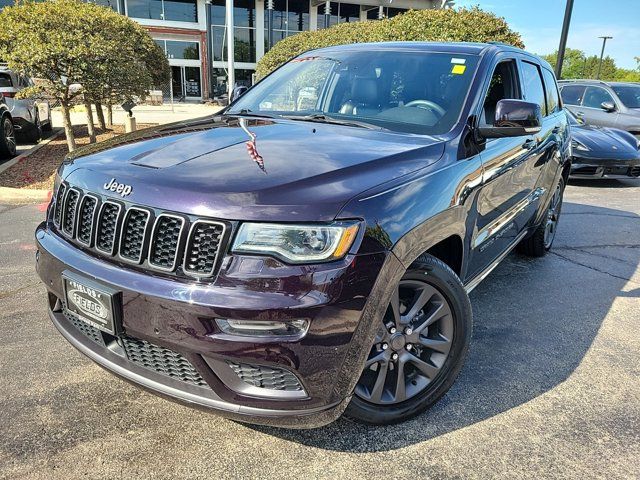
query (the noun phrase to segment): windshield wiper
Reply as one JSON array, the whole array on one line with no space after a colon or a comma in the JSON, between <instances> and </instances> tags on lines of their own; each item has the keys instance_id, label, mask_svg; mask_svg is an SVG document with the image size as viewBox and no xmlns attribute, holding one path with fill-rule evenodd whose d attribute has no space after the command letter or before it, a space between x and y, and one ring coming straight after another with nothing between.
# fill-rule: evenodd
<instances>
[{"instance_id":1,"label":"windshield wiper","mask_svg":"<svg viewBox=\"0 0 640 480\"><path fill-rule=\"evenodd\" d=\"M256 113L249 109L242 109L238 112L230 112L223 114L226 116L245 116L261 118L268 118L272 119L277 117L274 115L265 114L261 113Z\"/></svg>"},{"instance_id":2,"label":"windshield wiper","mask_svg":"<svg viewBox=\"0 0 640 480\"><path fill-rule=\"evenodd\" d=\"M305 115L283 115L284 118L294 120L333 124L379 130L386 130L386 129L377 125L365 122L353 120L340 119L319 113L315 114Z\"/></svg>"}]
</instances>

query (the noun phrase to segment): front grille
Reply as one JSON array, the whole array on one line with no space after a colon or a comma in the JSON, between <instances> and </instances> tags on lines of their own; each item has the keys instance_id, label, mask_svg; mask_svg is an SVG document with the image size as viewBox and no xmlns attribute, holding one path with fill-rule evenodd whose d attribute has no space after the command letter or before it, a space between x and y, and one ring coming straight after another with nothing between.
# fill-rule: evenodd
<instances>
[{"instance_id":1,"label":"front grille","mask_svg":"<svg viewBox=\"0 0 640 480\"><path fill-rule=\"evenodd\" d=\"M145 368L178 380L197 386L208 387L208 385L189 361L180 354L168 349L126 335L115 337L109 334L104 334L98 329L81 320L73 313L63 306L62 312L66 319L84 336L102 347L106 347L105 336L113 342L117 342L122 346L128 360Z\"/></svg>"},{"instance_id":2,"label":"front grille","mask_svg":"<svg viewBox=\"0 0 640 480\"><path fill-rule=\"evenodd\" d=\"M102 206L97 223L96 244L97 249L109 254L113 254L115 249L117 225L119 219L121 207L120 205L110 202L105 202Z\"/></svg>"},{"instance_id":3,"label":"front grille","mask_svg":"<svg viewBox=\"0 0 640 480\"><path fill-rule=\"evenodd\" d=\"M104 338L100 330L79 319L74 313L70 312L66 307L62 309L63 314L68 321L87 338L100 345L105 346Z\"/></svg>"},{"instance_id":4,"label":"front grille","mask_svg":"<svg viewBox=\"0 0 640 480\"><path fill-rule=\"evenodd\" d=\"M73 189L69 189L64 200L64 206L62 216L62 228L63 232L70 236L73 236L74 232L75 221L78 202L80 195L79 191Z\"/></svg>"},{"instance_id":5,"label":"front grille","mask_svg":"<svg viewBox=\"0 0 640 480\"><path fill-rule=\"evenodd\" d=\"M175 267L181 234L184 223L184 219L173 215L163 214L157 219L152 236L154 240L150 247L149 260L149 264L157 268L172 271Z\"/></svg>"},{"instance_id":6,"label":"front grille","mask_svg":"<svg viewBox=\"0 0 640 480\"><path fill-rule=\"evenodd\" d=\"M255 387L271 390L288 391L301 391L302 387L295 375L287 370L271 367L243 363L239 363L228 361L227 363L243 382Z\"/></svg>"},{"instance_id":7,"label":"front grille","mask_svg":"<svg viewBox=\"0 0 640 480\"><path fill-rule=\"evenodd\" d=\"M198 221L193 224L188 241L185 258L184 269L187 272L199 275L211 275L214 269L219 246L221 245L222 236L224 232L224 225L216 222L202 221Z\"/></svg>"},{"instance_id":8,"label":"front grille","mask_svg":"<svg viewBox=\"0 0 640 480\"><path fill-rule=\"evenodd\" d=\"M158 270L174 275L200 278L214 276L218 263L219 255L227 230L225 224L221 222L131 205L121 200L113 200L94 194L84 192L63 182L56 194L52 216L54 224L69 238L103 256L120 259L149 269Z\"/></svg>"},{"instance_id":9,"label":"front grille","mask_svg":"<svg viewBox=\"0 0 640 480\"><path fill-rule=\"evenodd\" d=\"M577 168L572 171L572 174L585 175L596 175L598 172L598 167L594 166L588 166L584 167L581 167Z\"/></svg>"},{"instance_id":10,"label":"front grille","mask_svg":"<svg viewBox=\"0 0 640 480\"><path fill-rule=\"evenodd\" d=\"M85 195L80 203L78 219L77 234L77 240L87 246L91 246L92 235L93 231L94 219L97 206L97 198L89 195Z\"/></svg>"},{"instance_id":11,"label":"front grille","mask_svg":"<svg viewBox=\"0 0 640 480\"><path fill-rule=\"evenodd\" d=\"M56 195L56 204L54 210L54 224L58 227L60 227L61 218L63 207L62 209L65 194L66 190L66 184L61 184Z\"/></svg>"},{"instance_id":12,"label":"front grille","mask_svg":"<svg viewBox=\"0 0 640 480\"><path fill-rule=\"evenodd\" d=\"M175 379L198 386L207 386L207 384L189 361L181 355L173 351L150 343L146 341L133 338L124 335L122 338L124 349L129 360L144 367Z\"/></svg>"},{"instance_id":13,"label":"front grille","mask_svg":"<svg viewBox=\"0 0 640 480\"><path fill-rule=\"evenodd\" d=\"M141 261L143 252L146 229L150 216L149 211L133 207L128 210L123 223L122 233L120 245L120 256L125 259L133 261L137 263Z\"/></svg>"}]
</instances>

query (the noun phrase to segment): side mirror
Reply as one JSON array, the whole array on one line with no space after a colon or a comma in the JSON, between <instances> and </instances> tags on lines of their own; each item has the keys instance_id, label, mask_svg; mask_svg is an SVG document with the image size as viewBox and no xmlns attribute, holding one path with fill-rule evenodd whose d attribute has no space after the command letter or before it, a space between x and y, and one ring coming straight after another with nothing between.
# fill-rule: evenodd
<instances>
[{"instance_id":1,"label":"side mirror","mask_svg":"<svg viewBox=\"0 0 640 480\"><path fill-rule=\"evenodd\" d=\"M248 87L246 86L237 86L239 87L235 87L232 93L231 103L232 102L233 102L242 96L247 90L248 92Z\"/></svg>"},{"instance_id":2,"label":"side mirror","mask_svg":"<svg viewBox=\"0 0 640 480\"><path fill-rule=\"evenodd\" d=\"M614 103L612 102L602 102L601 104L601 108L607 112L612 112L616 110L616 107Z\"/></svg>"},{"instance_id":3,"label":"side mirror","mask_svg":"<svg viewBox=\"0 0 640 480\"><path fill-rule=\"evenodd\" d=\"M479 133L485 138L499 138L524 136L539 133L543 122L540 106L538 104L520 100L510 99L504 99L497 102L493 126L487 127L479 127Z\"/></svg>"}]
</instances>

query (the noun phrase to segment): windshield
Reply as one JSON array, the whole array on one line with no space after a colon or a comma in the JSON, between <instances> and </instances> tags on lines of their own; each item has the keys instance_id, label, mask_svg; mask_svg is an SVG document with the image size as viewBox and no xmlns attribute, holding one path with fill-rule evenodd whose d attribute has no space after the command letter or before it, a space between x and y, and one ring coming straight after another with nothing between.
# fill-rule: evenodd
<instances>
[{"instance_id":1,"label":"windshield","mask_svg":"<svg viewBox=\"0 0 640 480\"><path fill-rule=\"evenodd\" d=\"M234 104L227 113L281 116L299 120L322 121L359 126L382 128L398 132L424 134L439 134L448 132L457 122L478 61L478 56L387 50L327 52L320 56L299 57L291 61L251 89Z\"/></svg>"},{"instance_id":2,"label":"windshield","mask_svg":"<svg viewBox=\"0 0 640 480\"><path fill-rule=\"evenodd\" d=\"M611 87L622 102L627 108L640 108L640 85L615 85Z\"/></svg>"}]
</instances>

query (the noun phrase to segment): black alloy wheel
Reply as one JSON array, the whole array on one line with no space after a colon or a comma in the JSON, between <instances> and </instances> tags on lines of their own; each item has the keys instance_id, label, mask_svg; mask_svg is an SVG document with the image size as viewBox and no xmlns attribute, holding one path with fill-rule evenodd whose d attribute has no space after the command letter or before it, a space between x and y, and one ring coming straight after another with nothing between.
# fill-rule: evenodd
<instances>
[{"instance_id":1,"label":"black alloy wheel","mask_svg":"<svg viewBox=\"0 0 640 480\"><path fill-rule=\"evenodd\" d=\"M463 363L471 336L472 315L468 297L457 275L446 265L435 257L423 255L407 271L394 291L355 389L355 394L346 412L348 416L365 423L380 424L396 423L415 416L436 402L452 385Z\"/></svg>"}]
</instances>

